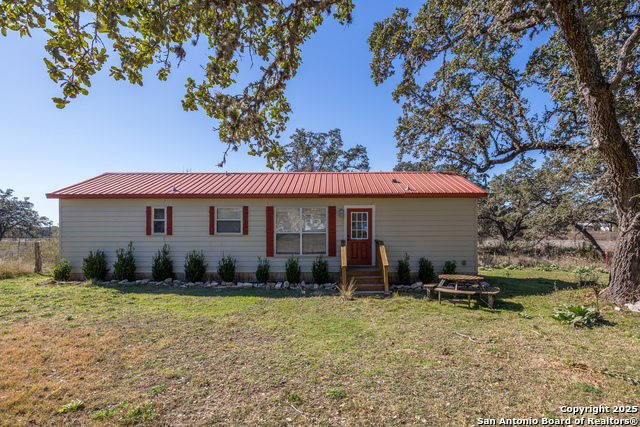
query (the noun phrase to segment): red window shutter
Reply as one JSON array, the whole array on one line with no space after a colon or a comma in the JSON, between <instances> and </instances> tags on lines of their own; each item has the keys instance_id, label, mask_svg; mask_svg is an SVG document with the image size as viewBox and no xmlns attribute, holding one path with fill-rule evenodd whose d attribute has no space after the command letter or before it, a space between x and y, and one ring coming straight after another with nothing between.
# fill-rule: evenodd
<instances>
[{"instance_id":1,"label":"red window shutter","mask_svg":"<svg viewBox=\"0 0 640 427\"><path fill-rule=\"evenodd\" d=\"M328 209L328 256L332 257L336 256L336 206L329 206Z\"/></svg>"},{"instance_id":2,"label":"red window shutter","mask_svg":"<svg viewBox=\"0 0 640 427\"><path fill-rule=\"evenodd\" d=\"M243 235L248 235L248 226L249 228L248 219L248 213L249 209L248 206L243 206L242 215L242 231Z\"/></svg>"},{"instance_id":3,"label":"red window shutter","mask_svg":"<svg viewBox=\"0 0 640 427\"><path fill-rule=\"evenodd\" d=\"M166 217L167 225L166 234L168 235L172 235L172 207L170 206L169 205L166 209Z\"/></svg>"},{"instance_id":4,"label":"red window shutter","mask_svg":"<svg viewBox=\"0 0 640 427\"><path fill-rule=\"evenodd\" d=\"M267 206L266 209L266 257L273 257L274 255L274 206Z\"/></svg>"},{"instance_id":5,"label":"red window shutter","mask_svg":"<svg viewBox=\"0 0 640 427\"><path fill-rule=\"evenodd\" d=\"M209 213L209 234L211 235L215 235L215 208L214 206L210 206Z\"/></svg>"},{"instance_id":6,"label":"red window shutter","mask_svg":"<svg viewBox=\"0 0 640 427\"><path fill-rule=\"evenodd\" d=\"M147 205L146 210L146 235L151 235L152 233L152 207Z\"/></svg>"}]
</instances>

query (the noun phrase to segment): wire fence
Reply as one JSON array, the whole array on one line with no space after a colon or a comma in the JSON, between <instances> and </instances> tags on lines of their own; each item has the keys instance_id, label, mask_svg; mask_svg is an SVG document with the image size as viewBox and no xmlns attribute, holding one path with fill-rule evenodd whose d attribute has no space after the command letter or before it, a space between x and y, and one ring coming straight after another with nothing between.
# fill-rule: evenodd
<instances>
[{"instance_id":1,"label":"wire fence","mask_svg":"<svg viewBox=\"0 0 640 427\"><path fill-rule=\"evenodd\" d=\"M33 273L35 265L35 242L38 241L42 242L41 251L43 267L43 273L47 274L51 272L58 260L58 240L55 236L54 238L22 238L18 239L12 238L6 238L0 241L0 278L8 278L15 277L22 274Z\"/></svg>"}]
</instances>

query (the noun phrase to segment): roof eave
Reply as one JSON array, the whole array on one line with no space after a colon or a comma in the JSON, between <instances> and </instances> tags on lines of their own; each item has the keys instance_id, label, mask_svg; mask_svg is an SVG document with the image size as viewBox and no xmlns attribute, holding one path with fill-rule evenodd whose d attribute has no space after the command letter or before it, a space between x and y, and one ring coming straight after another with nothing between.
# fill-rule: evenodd
<instances>
[{"instance_id":1,"label":"roof eave","mask_svg":"<svg viewBox=\"0 0 640 427\"><path fill-rule=\"evenodd\" d=\"M385 194L358 193L340 194L280 194L276 195L268 194L237 195L219 194L116 194L72 194L46 193L47 199L204 199L227 199L250 198L262 199L279 198L389 198L482 198L487 196L487 192L479 193L417 193L405 192L407 193Z\"/></svg>"}]
</instances>

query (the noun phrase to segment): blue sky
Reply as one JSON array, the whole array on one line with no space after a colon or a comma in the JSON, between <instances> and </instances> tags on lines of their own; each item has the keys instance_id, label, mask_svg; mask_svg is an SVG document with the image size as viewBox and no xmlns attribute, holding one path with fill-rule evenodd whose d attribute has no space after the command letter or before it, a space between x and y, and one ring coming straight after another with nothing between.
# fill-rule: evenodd
<instances>
[{"instance_id":1,"label":"blue sky","mask_svg":"<svg viewBox=\"0 0 640 427\"><path fill-rule=\"evenodd\" d=\"M213 129L216 123L202 112L184 112L180 104L187 76L198 76L199 62L187 52L186 62L173 70L167 82L157 81L152 70L146 73L143 88L109 78L107 68L93 77L89 95L76 98L64 110L58 110L50 98L61 94L60 88L49 79L43 60L45 37L39 32L30 37L21 38L12 33L0 38L3 57L13 65L0 67L0 84L2 94L0 118L1 138L0 189L13 188L17 197L29 197L40 214L58 222L58 201L45 199L46 193L105 172L168 172L267 171L264 159L247 156L244 151L232 153L223 169L216 167L226 147L219 142ZM320 133L337 127L341 129L345 148L361 143L367 147L372 171L390 171L396 163L396 144L393 134L402 108L391 99L394 80L376 87L370 77L369 62L371 58L367 42L373 23L391 15L400 5L416 12L422 0L402 2L374 1L358 2L351 26L343 27L329 19L303 48L303 63L296 77L288 86L287 95L293 110L287 131L281 142L286 143L297 127Z\"/></svg>"}]
</instances>

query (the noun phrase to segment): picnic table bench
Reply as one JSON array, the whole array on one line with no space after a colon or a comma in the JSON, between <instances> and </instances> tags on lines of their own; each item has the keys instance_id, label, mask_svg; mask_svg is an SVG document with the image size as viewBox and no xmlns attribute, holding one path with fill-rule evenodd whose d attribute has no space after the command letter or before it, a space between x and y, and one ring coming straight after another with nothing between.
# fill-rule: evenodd
<instances>
[{"instance_id":1,"label":"picnic table bench","mask_svg":"<svg viewBox=\"0 0 640 427\"><path fill-rule=\"evenodd\" d=\"M500 290L499 288L490 286L488 283L484 282L484 278L479 276L459 275L447 275L443 274L438 276L440 283L432 290L438 294L438 298L440 305L443 301L455 304L465 304L470 307L471 296L478 296L482 301L482 296L487 296L486 302L490 309L493 309L496 297ZM454 296L451 298L442 298L442 294L448 294ZM466 296L466 299L458 298Z\"/></svg>"}]
</instances>

